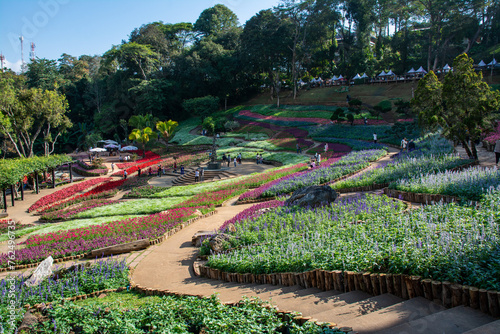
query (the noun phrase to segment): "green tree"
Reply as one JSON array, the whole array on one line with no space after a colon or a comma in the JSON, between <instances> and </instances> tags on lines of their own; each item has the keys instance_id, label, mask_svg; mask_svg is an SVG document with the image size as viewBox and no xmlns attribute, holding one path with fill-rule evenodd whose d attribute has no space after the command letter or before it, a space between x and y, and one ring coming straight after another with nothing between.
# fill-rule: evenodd
<instances>
[{"instance_id":1,"label":"green tree","mask_svg":"<svg viewBox=\"0 0 500 334\"><path fill-rule=\"evenodd\" d=\"M159 131L165 142L168 151L168 142L178 125L178 122L170 120L168 121L160 121L156 123L156 129Z\"/></svg>"},{"instance_id":2,"label":"green tree","mask_svg":"<svg viewBox=\"0 0 500 334\"><path fill-rule=\"evenodd\" d=\"M238 19L235 13L233 12L227 7L221 4L218 4L213 7L207 9L202 12L200 16L197 20L194 25L194 30L198 31L205 36L216 35L220 33L236 27L238 26Z\"/></svg>"},{"instance_id":3,"label":"green tree","mask_svg":"<svg viewBox=\"0 0 500 334\"><path fill-rule=\"evenodd\" d=\"M37 58L28 64L28 68L25 75L27 79L26 83L29 88L39 88L47 90L53 90L59 87L63 84L63 78L58 69L57 62L54 60L50 60L43 58Z\"/></svg>"},{"instance_id":4,"label":"green tree","mask_svg":"<svg viewBox=\"0 0 500 334\"><path fill-rule=\"evenodd\" d=\"M425 128L434 128L439 127L443 129L443 135L447 138L461 143L470 158L477 159L477 152L475 143L484 131L492 128L492 115L500 106L500 92L494 91L483 81L481 72L476 73L473 68L473 61L465 53L456 58L453 64L454 70L446 75L442 84L431 70L420 82L411 103L419 114L419 123Z\"/></svg>"},{"instance_id":5,"label":"green tree","mask_svg":"<svg viewBox=\"0 0 500 334\"><path fill-rule=\"evenodd\" d=\"M73 125L70 120L66 115L68 108L68 104L65 96L55 91L47 90L43 90L39 88L23 89L16 88L12 79L4 78L0 78L0 111L2 115L0 119L0 132L10 140L16 153L21 157L30 157L34 155L33 148L36 140L41 136L43 137L44 154L48 155L52 153L58 138L65 131Z\"/></svg>"},{"instance_id":6,"label":"green tree","mask_svg":"<svg viewBox=\"0 0 500 334\"><path fill-rule=\"evenodd\" d=\"M193 115L200 116L204 118L214 113L218 110L219 104L219 99L216 97L210 96L201 97L185 100L182 104L185 111Z\"/></svg>"},{"instance_id":7,"label":"green tree","mask_svg":"<svg viewBox=\"0 0 500 334\"><path fill-rule=\"evenodd\" d=\"M147 80L149 75L154 71L158 69L158 54L154 52L151 46L137 43L136 41L122 44L119 46L115 46L104 54L107 63L111 62L114 60L118 61L121 67L133 73L141 74L139 75L143 80Z\"/></svg>"},{"instance_id":8,"label":"green tree","mask_svg":"<svg viewBox=\"0 0 500 334\"><path fill-rule=\"evenodd\" d=\"M142 129L133 129L128 138L131 140L142 144L143 154L143 158L145 157L146 145L149 141L151 136L153 135L153 131L150 127L146 127Z\"/></svg>"}]
</instances>

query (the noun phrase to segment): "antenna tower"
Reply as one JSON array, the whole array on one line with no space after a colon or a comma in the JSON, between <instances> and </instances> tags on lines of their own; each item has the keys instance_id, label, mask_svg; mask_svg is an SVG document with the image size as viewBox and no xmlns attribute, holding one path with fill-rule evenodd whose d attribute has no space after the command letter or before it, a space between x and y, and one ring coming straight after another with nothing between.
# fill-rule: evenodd
<instances>
[{"instance_id":1,"label":"antenna tower","mask_svg":"<svg viewBox=\"0 0 500 334\"><path fill-rule=\"evenodd\" d=\"M34 43L32 42L31 41L31 46L30 57L31 61L35 61L35 47L36 47Z\"/></svg>"},{"instance_id":2,"label":"antenna tower","mask_svg":"<svg viewBox=\"0 0 500 334\"><path fill-rule=\"evenodd\" d=\"M0 53L0 57L1 67L2 72L4 72L4 62L5 58L2 53Z\"/></svg>"},{"instance_id":3,"label":"antenna tower","mask_svg":"<svg viewBox=\"0 0 500 334\"><path fill-rule=\"evenodd\" d=\"M22 60L21 68L21 72L24 72L25 65L24 58L24 54L23 45L24 37L21 35L19 38L19 39L21 43L21 62Z\"/></svg>"}]
</instances>

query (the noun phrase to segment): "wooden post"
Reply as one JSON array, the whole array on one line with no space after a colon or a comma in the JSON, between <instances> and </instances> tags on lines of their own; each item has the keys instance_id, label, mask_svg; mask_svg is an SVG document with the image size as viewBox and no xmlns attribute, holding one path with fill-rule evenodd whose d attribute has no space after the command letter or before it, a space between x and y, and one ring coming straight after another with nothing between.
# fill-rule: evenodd
<instances>
[{"instance_id":1,"label":"wooden post","mask_svg":"<svg viewBox=\"0 0 500 334\"><path fill-rule=\"evenodd\" d=\"M52 173L52 188L55 188L56 184L55 177L55 168L52 168L51 175Z\"/></svg>"},{"instance_id":2,"label":"wooden post","mask_svg":"<svg viewBox=\"0 0 500 334\"><path fill-rule=\"evenodd\" d=\"M454 285L451 286L452 297L451 301L452 303L452 307L456 307L461 305L462 303L462 287L463 286L454 284Z\"/></svg>"},{"instance_id":3,"label":"wooden post","mask_svg":"<svg viewBox=\"0 0 500 334\"><path fill-rule=\"evenodd\" d=\"M363 280L365 288L365 292L369 294L373 294L372 291L372 286L370 277L371 273L368 272L363 274Z\"/></svg>"},{"instance_id":4,"label":"wooden post","mask_svg":"<svg viewBox=\"0 0 500 334\"><path fill-rule=\"evenodd\" d=\"M385 273L381 273L380 275L379 273L380 285L380 294L384 294L387 293L387 278L386 280L387 275Z\"/></svg>"},{"instance_id":5,"label":"wooden post","mask_svg":"<svg viewBox=\"0 0 500 334\"><path fill-rule=\"evenodd\" d=\"M24 201L24 182L21 181L21 200Z\"/></svg>"},{"instance_id":6,"label":"wooden post","mask_svg":"<svg viewBox=\"0 0 500 334\"><path fill-rule=\"evenodd\" d=\"M379 275L375 273L374 273L370 275L370 277L372 288L373 295L380 295L380 288Z\"/></svg>"},{"instance_id":7,"label":"wooden post","mask_svg":"<svg viewBox=\"0 0 500 334\"><path fill-rule=\"evenodd\" d=\"M432 289L432 280L428 279L424 279L423 281L422 279L423 290L424 298L431 301L433 300Z\"/></svg>"},{"instance_id":8,"label":"wooden post","mask_svg":"<svg viewBox=\"0 0 500 334\"><path fill-rule=\"evenodd\" d=\"M483 289L480 289L479 292L479 305L481 312L486 313L488 313L488 301L487 290Z\"/></svg>"},{"instance_id":9,"label":"wooden post","mask_svg":"<svg viewBox=\"0 0 500 334\"><path fill-rule=\"evenodd\" d=\"M443 281L445 282L442 282L442 305L447 308L450 308L452 304L451 303L451 283L447 281Z\"/></svg>"},{"instance_id":10,"label":"wooden post","mask_svg":"<svg viewBox=\"0 0 500 334\"><path fill-rule=\"evenodd\" d=\"M69 169L70 181L71 184L73 181L72 167L72 163L69 163L68 165Z\"/></svg>"},{"instance_id":11,"label":"wooden post","mask_svg":"<svg viewBox=\"0 0 500 334\"><path fill-rule=\"evenodd\" d=\"M387 274L386 278L387 288L387 292L391 294L395 294L394 289L394 283L393 274Z\"/></svg>"},{"instance_id":12,"label":"wooden post","mask_svg":"<svg viewBox=\"0 0 500 334\"><path fill-rule=\"evenodd\" d=\"M402 296L401 276L401 274L394 274L393 277L393 281L394 285L393 292L396 296L401 298Z\"/></svg>"},{"instance_id":13,"label":"wooden post","mask_svg":"<svg viewBox=\"0 0 500 334\"><path fill-rule=\"evenodd\" d=\"M14 190L14 186L12 185L10 185L11 195L11 201L13 208L15 204Z\"/></svg>"},{"instance_id":14,"label":"wooden post","mask_svg":"<svg viewBox=\"0 0 500 334\"><path fill-rule=\"evenodd\" d=\"M442 305L442 283L439 281L432 281L432 290L433 302L437 304Z\"/></svg>"},{"instance_id":15,"label":"wooden post","mask_svg":"<svg viewBox=\"0 0 500 334\"><path fill-rule=\"evenodd\" d=\"M38 177L38 173L36 170L34 173L34 185L36 194L39 194L39 190Z\"/></svg>"},{"instance_id":16,"label":"wooden post","mask_svg":"<svg viewBox=\"0 0 500 334\"><path fill-rule=\"evenodd\" d=\"M462 286L462 305L465 306L470 306L470 296L469 291L470 287L468 286Z\"/></svg>"},{"instance_id":17,"label":"wooden post","mask_svg":"<svg viewBox=\"0 0 500 334\"><path fill-rule=\"evenodd\" d=\"M494 317L499 317L500 313L498 297L497 296L497 291L491 290L490 289L487 293L488 298L489 310L490 314Z\"/></svg>"},{"instance_id":18,"label":"wooden post","mask_svg":"<svg viewBox=\"0 0 500 334\"><path fill-rule=\"evenodd\" d=\"M473 309L479 309L479 291L478 289L474 287L470 287L469 289L470 301L470 307Z\"/></svg>"},{"instance_id":19,"label":"wooden post","mask_svg":"<svg viewBox=\"0 0 500 334\"><path fill-rule=\"evenodd\" d=\"M5 212L7 212L7 207L6 194L6 190L4 189L2 189L3 200L4 208Z\"/></svg>"}]
</instances>

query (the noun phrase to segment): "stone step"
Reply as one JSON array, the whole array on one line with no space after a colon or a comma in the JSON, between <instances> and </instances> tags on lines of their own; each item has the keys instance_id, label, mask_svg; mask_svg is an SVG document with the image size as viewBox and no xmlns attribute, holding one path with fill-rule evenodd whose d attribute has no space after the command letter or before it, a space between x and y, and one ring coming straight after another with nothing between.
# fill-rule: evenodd
<instances>
[{"instance_id":1,"label":"stone step","mask_svg":"<svg viewBox=\"0 0 500 334\"><path fill-rule=\"evenodd\" d=\"M338 291L331 290L326 292L315 288L310 288L308 289L302 289L289 293L277 295L270 298L270 302L275 305L284 310L300 312L304 315L310 316L310 314L317 313L332 307L335 302L334 296L339 295Z\"/></svg>"},{"instance_id":2,"label":"stone step","mask_svg":"<svg viewBox=\"0 0 500 334\"><path fill-rule=\"evenodd\" d=\"M330 321L338 324L342 324L350 319L362 316L382 309L404 301L404 300L391 294L384 294L377 296L368 298L354 303L343 305L315 314L311 315L312 317L321 321Z\"/></svg>"},{"instance_id":3,"label":"stone step","mask_svg":"<svg viewBox=\"0 0 500 334\"><path fill-rule=\"evenodd\" d=\"M464 332L493 322L495 319L488 315L479 311L464 306L460 306L429 315L398 326L392 327L389 332L396 334L415 334L419 333L434 334L440 334L444 333L449 334L460 334ZM495 333L500 333L500 329L499 327ZM381 331L380 334L381 334L387 331Z\"/></svg>"},{"instance_id":4,"label":"stone step","mask_svg":"<svg viewBox=\"0 0 500 334\"><path fill-rule=\"evenodd\" d=\"M343 326L351 327L360 334L377 333L393 333L387 329L433 314L444 310L444 308L421 297L417 297L362 316L356 317L338 325Z\"/></svg>"},{"instance_id":5,"label":"stone step","mask_svg":"<svg viewBox=\"0 0 500 334\"><path fill-rule=\"evenodd\" d=\"M481 326L465 332L462 334L496 334L500 333L500 320L497 320Z\"/></svg>"}]
</instances>

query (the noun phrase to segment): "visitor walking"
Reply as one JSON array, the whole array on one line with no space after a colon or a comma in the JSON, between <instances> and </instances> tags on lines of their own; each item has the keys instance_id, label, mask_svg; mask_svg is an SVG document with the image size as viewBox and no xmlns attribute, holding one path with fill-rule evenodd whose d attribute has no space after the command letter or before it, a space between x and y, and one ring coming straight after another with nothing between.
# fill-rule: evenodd
<instances>
[{"instance_id":1,"label":"visitor walking","mask_svg":"<svg viewBox=\"0 0 500 334\"><path fill-rule=\"evenodd\" d=\"M496 160L496 165L497 167L500 159L500 139L496 141L494 152L495 152Z\"/></svg>"},{"instance_id":2,"label":"visitor walking","mask_svg":"<svg viewBox=\"0 0 500 334\"><path fill-rule=\"evenodd\" d=\"M204 180L204 170L202 167L200 170L200 181L203 182Z\"/></svg>"},{"instance_id":3,"label":"visitor walking","mask_svg":"<svg viewBox=\"0 0 500 334\"><path fill-rule=\"evenodd\" d=\"M328 150L328 143L325 143L324 149L325 155Z\"/></svg>"},{"instance_id":4,"label":"visitor walking","mask_svg":"<svg viewBox=\"0 0 500 334\"><path fill-rule=\"evenodd\" d=\"M242 162L242 154L240 153L239 152L238 159L239 164L243 163Z\"/></svg>"},{"instance_id":5,"label":"visitor walking","mask_svg":"<svg viewBox=\"0 0 500 334\"><path fill-rule=\"evenodd\" d=\"M177 171L177 164L175 160L174 162L174 170L173 170L175 174Z\"/></svg>"},{"instance_id":6,"label":"visitor walking","mask_svg":"<svg viewBox=\"0 0 500 334\"><path fill-rule=\"evenodd\" d=\"M111 172L113 173L114 172L114 168L115 166L113 162L111 164Z\"/></svg>"},{"instance_id":7,"label":"visitor walking","mask_svg":"<svg viewBox=\"0 0 500 334\"><path fill-rule=\"evenodd\" d=\"M377 134L375 133L373 133L373 140L376 145L377 142Z\"/></svg>"},{"instance_id":8,"label":"visitor walking","mask_svg":"<svg viewBox=\"0 0 500 334\"><path fill-rule=\"evenodd\" d=\"M259 154L257 154L256 157L256 164L259 164Z\"/></svg>"},{"instance_id":9,"label":"visitor walking","mask_svg":"<svg viewBox=\"0 0 500 334\"><path fill-rule=\"evenodd\" d=\"M235 156L234 161L234 167L238 166L237 165L237 159Z\"/></svg>"},{"instance_id":10,"label":"visitor walking","mask_svg":"<svg viewBox=\"0 0 500 334\"><path fill-rule=\"evenodd\" d=\"M226 153L223 153L222 160L223 164L226 163L227 158L225 154Z\"/></svg>"},{"instance_id":11,"label":"visitor walking","mask_svg":"<svg viewBox=\"0 0 500 334\"><path fill-rule=\"evenodd\" d=\"M161 165L158 165L157 176L160 177L161 177L162 167Z\"/></svg>"},{"instance_id":12,"label":"visitor walking","mask_svg":"<svg viewBox=\"0 0 500 334\"><path fill-rule=\"evenodd\" d=\"M230 154L228 154L227 159L227 167L230 167L231 158Z\"/></svg>"},{"instance_id":13,"label":"visitor walking","mask_svg":"<svg viewBox=\"0 0 500 334\"><path fill-rule=\"evenodd\" d=\"M195 172L195 182L198 182L199 180L199 172L198 168Z\"/></svg>"},{"instance_id":14,"label":"visitor walking","mask_svg":"<svg viewBox=\"0 0 500 334\"><path fill-rule=\"evenodd\" d=\"M406 138L403 138L401 142L400 149L401 149L400 152L406 151L407 149L407 147L408 143Z\"/></svg>"},{"instance_id":15,"label":"visitor walking","mask_svg":"<svg viewBox=\"0 0 500 334\"><path fill-rule=\"evenodd\" d=\"M124 170L123 177L125 179L127 179L128 174L126 170Z\"/></svg>"},{"instance_id":16,"label":"visitor walking","mask_svg":"<svg viewBox=\"0 0 500 334\"><path fill-rule=\"evenodd\" d=\"M180 167L180 171L181 175L184 175L184 167L182 164Z\"/></svg>"},{"instance_id":17,"label":"visitor walking","mask_svg":"<svg viewBox=\"0 0 500 334\"><path fill-rule=\"evenodd\" d=\"M321 161L321 156L318 152L317 159L318 167Z\"/></svg>"},{"instance_id":18,"label":"visitor walking","mask_svg":"<svg viewBox=\"0 0 500 334\"><path fill-rule=\"evenodd\" d=\"M151 178L152 174L152 167L149 167L148 173L148 177L149 175Z\"/></svg>"}]
</instances>

